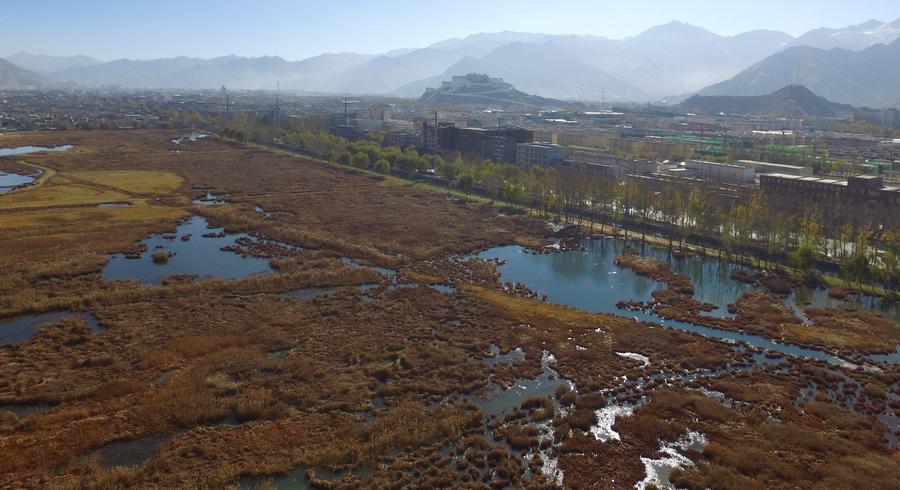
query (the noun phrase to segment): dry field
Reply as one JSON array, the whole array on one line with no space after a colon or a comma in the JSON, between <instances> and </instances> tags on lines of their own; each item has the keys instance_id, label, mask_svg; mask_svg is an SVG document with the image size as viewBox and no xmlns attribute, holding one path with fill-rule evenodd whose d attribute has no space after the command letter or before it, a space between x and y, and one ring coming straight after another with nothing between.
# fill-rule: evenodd
<instances>
[{"instance_id":1,"label":"dry field","mask_svg":"<svg viewBox=\"0 0 900 490\"><path fill-rule=\"evenodd\" d=\"M252 488L302 465L316 486L343 488L499 488L510 487L631 488L646 476L642 458L660 457L660 445L696 430L708 438L704 451L685 453L695 464L675 473L673 481L687 488L890 488L900 480L900 455L886 445L874 408L897 410L899 372L867 373L796 361L749 372L730 371L728 364L746 362L751 354L706 339L617 316L592 314L503 292L492 263L460 259L458 255L501 243L543 243L546 224L377 177L208 139L174 146L175 132L67 132L6 135L1 146L74 144L66 153L22 155L20 161L53 169L57 173L40 186L0 197L0 318L67 310L91 313L103 328L96 336L85 321L72 316L41 327L31 340L0 348L0 488L221 488L243 484ZM105 281L102 272L112 253L129 251L150 233L173 232L180 219L199 214L230 231L243 231L298 246L271 259L275 272L239 280L177 278L152 286L133 281ZM548 374L571 383L514 405L493 419L481 399L517 383ZM633 414L614 423L621 440L600 441L589 431L604 406L636 404ZM109 453L127 440L148 454L119 465L108 464ZM284 294L300 288L335 288L331 295L302 300ZM396 270L398 288L373 268L353 266L340 258ZM228 200L222 207L191 204L209 191ZM491 353L518 350L522 358L500 363ZM441 293L425 284L453 284L456 290ZM649 365L618 353L639 353L649 358ZM861 395L847 393L848 379L861 386ZM129 203L128 207L99 208L98 203ZM638 379L660 374L639 387ZM684 373L712 375L685 379Z\"/></svg>"}]
</instances>

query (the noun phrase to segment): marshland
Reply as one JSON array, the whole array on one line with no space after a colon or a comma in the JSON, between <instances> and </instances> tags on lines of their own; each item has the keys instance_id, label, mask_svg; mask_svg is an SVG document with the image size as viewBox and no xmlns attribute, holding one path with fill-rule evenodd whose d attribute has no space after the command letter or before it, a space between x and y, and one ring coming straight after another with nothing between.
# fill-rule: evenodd
<instances>
[{"instance_id":1,"label":"marshland","mask_svg":"<svg viewBox=\"0 0 900 490\"><path fill-rule=\"evenodd\" d=\"M402 180L239 144L213 135L189 141L170 131L87 132L4 134L3 148L72 146L65 151L25 153L0 158L0 170L12 175L41 167L45 179L0 196L0 474L0 487L21 488L215 487L444 488L886 488L899 480L900 380L897 305L856 292L837 299L826 288L708 257L673 255L670 250L575 229L565 238L544 217L417 186Z\"/></svg>"}]
</instances>

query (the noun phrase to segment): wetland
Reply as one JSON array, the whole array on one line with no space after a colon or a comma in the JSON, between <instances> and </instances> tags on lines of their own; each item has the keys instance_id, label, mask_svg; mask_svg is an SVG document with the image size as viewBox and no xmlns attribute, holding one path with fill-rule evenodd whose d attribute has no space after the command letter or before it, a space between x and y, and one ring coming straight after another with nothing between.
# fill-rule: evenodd
<instances>
[{"instance_id":1,"label":"wetland","mask_svg":"<svg viewBox=\"0 0 900 490\"><path fill-rule=\"evenodd\" d=\"M666 250L608 238L579 240L577 249L538 254L558 240L544 219L366 174L210 137L190 141L190 152L170 153L177 131L96 132L67 131L64 139L78 150L29 154L29 161L56 172L45 184L0 197L0 394L0 486L21 488L216 488L815 488L875 488L900 478L896 446L900 400L896 306L860 296L834 301L823 290L798 283L779 293L743 276L759 272L710 258L673 256ZM59 134L40 132L8 135L10 146L57 147Z\"/></svg>"}]
</instances>

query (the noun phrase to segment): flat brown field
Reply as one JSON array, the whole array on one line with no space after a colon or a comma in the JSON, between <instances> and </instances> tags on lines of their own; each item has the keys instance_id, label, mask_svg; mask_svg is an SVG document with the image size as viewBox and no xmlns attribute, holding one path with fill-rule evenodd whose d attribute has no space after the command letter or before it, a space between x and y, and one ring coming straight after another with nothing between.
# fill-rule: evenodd
<instances>
[{"instance_id":1,"label":"flat brown field","mask_svg":"<svg viewBox=\"0 0 900 490\"><path fill-rule=\"evenodd\" d=\"M17 156L5 165L35 164L57 171L42 185L0 198L0 320L64 310L94 315L103 330L97 335L76 315L42 326L30 340L0 347L0 488L256 488L301 466L317 486L340 488L632 488L647 475L641 458L659 458L661 445L697 431L708 439L704 450L685 452L693 463L674 473L673 483L689 488L898 488L900 455L885 442L885 427L873 414L897 410L899 372L868 373L798 361L751 371L728 370L728 364L746 362L750 355L722 343L617 316L593 314L513 295L502 290L493 265L464 258L463 254L502 243L542 243L548 230L544 222L398 182L208 138L174 146L172 132L60 132L5 135L0 146L73 144L69 152ZM180 220L198 214L219 226L296 246L274 252L262 246L244 253L270 259L274 272L238 280L175 278L160 285L103 280L110 254L129 251L151 233L173 233ZM549 372L571 383L515 404L493 419L481 398ZM618 418L614 429L621 438L602 441L589 432L604 405L633 405L634 414ZM301 288L336 288L329 296L304 299L284 295ZM220 206L192 205L209 191L229 202ZM521 348L521 359L495 363L491 349L506 353ZM372 266L397 270L396 288ZM639 353L651 359L648 365L616 353ZM453 284L455 291L441 293L425 284ZM128 459L125 440L145 455ZM862 394L851 396L845 386L858 384ZM129 207L97 207L112 201ZM126 459L109 464L110 453ZM366 292L354 286L377 284ZM804 396L812 385L819 395Z\"/></svg>"}]
</instances>

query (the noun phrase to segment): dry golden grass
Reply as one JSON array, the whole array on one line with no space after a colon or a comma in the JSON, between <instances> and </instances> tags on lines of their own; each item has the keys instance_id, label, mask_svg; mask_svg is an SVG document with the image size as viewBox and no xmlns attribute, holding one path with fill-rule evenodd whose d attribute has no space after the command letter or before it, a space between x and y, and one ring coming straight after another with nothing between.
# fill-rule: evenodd
<instances>
[{"instance_id":1,"label":"dry golden grass","mask_svg":"<svg viewBox=\"0 0 900 490\"><path fill-rule=\"evenodd\" d=\"M61 175L57 175L52 181L44 185L31 189L27 188L7 195L0 195L0 210L10 210L55 207L80 206L110 202L120 202L129 200L130 196L112 190L100 189L76 183Z\"/></svg>"},{"instance_id":2,"label":"dry golden grass","mask_svg":"<svg viewBox=\"0 0 900 490\"><path fill-rule=\"evenodd\" d=\"M671 372L721 367L739 357L728 345L610 315L595 315L501 292L493 265L453 259L452 254L503 243L541 243L544 226L539 222L499 215L495 209L281 155L246 149L210 139L191 144L190 153L172 154L169 141L177 132L22 133L7 140L16 144L76 144L69 153L35 156L34 161L78 178L78 184L121 193L173 193L160 202L139 199L133 208L0 211L0 316L67 309L91 311L105 329L93 336L85 323L73 319L42 327L33 340L0 350L0 404L45 402L53 409L16 420L0 409L0 488L228 488L242 475L269 477L303 464L311 470L372 467L371 477L328 484L343 488L481 488L490 484L518 488L546 486L537 466L525 480L525 465L505 448L482 439L484 413L460 399L483 395L492 382L504 386L542 373L541 356L546 350L558 358L553 368L578 388L558 395L571 412L568 421L548 397L530 401L508 432L519 446L534 446L533 418L547 418L564 438L559 457L569 486L632 486L644 475L640 458L658 449L658 437L673 437L686 427L702 430L726 451L714 447L696 479L717 489L739 470L768 474L772 488L806 482L788 476L814 466L821 481L838 478L824 464L846 464L895 481L894 466L883 461L884 446L872 441L881 434L829 406L811 405L805 414L793 409L793 396L803 380L823 377L815 371L791 371L784 382L721 376L732 384L711 386L758 408L744 414L679 386L649 392L651 404L619 428L624 442L602 444L584 431L598 406L629 399L622 391L600 392L648 372L615 352L639 352L651 358L651 370ZM278 272L237 281L182 280L151 287L132 282L104 283L101 274L107 254L127 249L150 233L171 232L177 219L198 212L227 229L249 231L306 248L277 261ZM132 468L103 468L90 457L110 442L160 435L169 437L156 456ZM350 269L339 258L350 255L363 263L398 268L400 281L459 284L459 294L443 294L426 287L369 291L370 303L352 285L387 281L371 269ZM772 451L794 451L799 455L785 463L759 457L760 468L737 467L734 456L757 444ZM506 353L520 346L526 358L511 364L484 363L492 343ZM230 195L230 206L191 207L189 200L209 190ZM330 296L305 300L281 297L282 293L309 287L336 287ZM759 410L778 405L787 429L780 433ZM182 178L141 188L134 172ZM868 377L866 393L877 399L887 396L886 381ZM819 448L822 441L847 450L843 459ZM267 220L252 210L255 204L274 214ZM811 466L806 458L824 453L821 464Z\"/></svg>"},{"instance_id":3,"label":"dry golden grass","mask_svg":"<svg viewBox=\"0 0 900 490\"><path fill-rule=\"evenodd\" d=\"M0 213L0 228L6 229L17 228L45 228L63 225L95 224L99 222L127 222L131 223L150 222L157 222L161 220L174 221L189 216L188 212L182 209L151 205L144 203L136 203L131 206L123 208L86 208L63 210L6 212Z\"/></svg>"},{"instance_id":4,"label":"dry golden grass","mask_svg":"<svg viewBox=\"0 0 900 490\"><path fill-rule=\"evenodd\" d=\"M140 194L169 194L179 189L185 180L181 177L171 172L164 172L140 170L104 170L100 171L81 171L67 172L65 176L70 176L74 179L87 181L101 186L110 187L126 192Z\"/></svg>"}]
</instances>

